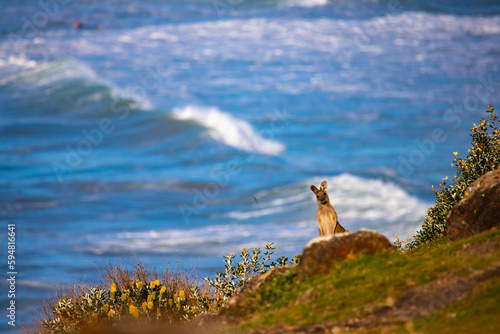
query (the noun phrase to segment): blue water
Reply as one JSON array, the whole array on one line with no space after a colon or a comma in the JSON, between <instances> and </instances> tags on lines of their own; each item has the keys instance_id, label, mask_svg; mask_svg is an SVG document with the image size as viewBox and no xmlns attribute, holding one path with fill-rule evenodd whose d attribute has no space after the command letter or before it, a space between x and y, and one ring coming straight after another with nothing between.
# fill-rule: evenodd
<instances>
[{"instance_id":1,"label":"blue water","mask_svg":"<svg viewBox=\"0 0 500 334\"><path fill-rule=\"evenodd\" d=\"M433 199L432 187L454 171L449 167L455 150L463 157L469 145L468 129L482 117L487 103L500 106L500 4L496 1L384 1L344 0L248 1L47 1L44 7L34 1L0 2L0 188L1 248L6 259L7 223L17 224L17 327L11 328L2 314L2 331L19 329L20 319L30 326L32 313L57 285L97 279L96 266L137 256L147 264L176 264L205 276L221 268L221 256L274 242L279 254L292 255L300 252L309 239L317 236L316 204L309 186L328 179L330 197L342 224L348 229L371 228L393 238L396 233L404 237L414 234ZM2 279L1 308L7 307L7 286ZM81 21L84 29L73 28L74 20Z\"/></svg>"}]
</instances>

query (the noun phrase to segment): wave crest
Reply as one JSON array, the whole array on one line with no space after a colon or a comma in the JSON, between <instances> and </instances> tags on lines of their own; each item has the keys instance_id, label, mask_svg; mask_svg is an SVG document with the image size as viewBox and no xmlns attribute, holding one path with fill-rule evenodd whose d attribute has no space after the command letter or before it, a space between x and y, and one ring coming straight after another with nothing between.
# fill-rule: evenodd
<instances>
[{"instance_id":1,"label":"wave crest","mask_svg":"<svg viewBox=\"0 0 500 334\"><path fill-rule=\"evenodd\" d=\"M214 107L199 107L189 105L183 108L174 108L173 115L176 119L183 120L190 120L199 123L209 129L209 133L212 138L229 146L249 152L255 152L268 155L278 155L285 150L285 146L277 141L263 138L252 126L250 123L239 119Z\"/></svg>"},{"instance_id":2,"label":"wave crest","mask_svg":"<svg viewBox=\"0 0 500 334\"><path fill-rule=\"evenodd\" d=\"M50 104L61 104L71 96L73 102L72 109L76 108L86 103L98 102L108 99L121 100L133 102L139 109L147 111L153 109L153 106L147 98L133 94L134 89L120 88L116 86L111 82L99 76L94 69L82 62L72 59L59 59L41 63L33 63L32 66L26 66L7 75L0 79L0 86L8 85L17 90L22 89L25 94L31 94L30 98L36 100L43 100L50 94ZM45 99L43 105L48 105Z\"/></svg>"}]
</instances>

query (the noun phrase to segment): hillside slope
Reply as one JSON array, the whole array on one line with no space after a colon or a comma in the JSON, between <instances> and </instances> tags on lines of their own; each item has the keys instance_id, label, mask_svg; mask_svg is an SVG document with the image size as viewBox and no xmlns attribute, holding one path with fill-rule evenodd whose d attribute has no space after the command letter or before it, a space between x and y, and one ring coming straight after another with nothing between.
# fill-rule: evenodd
<instances>
[{"instance_id":1,"label":"hillside slope","mask_svg":"<svg viewBox=\"0 0 500 334\"><path fill-rule=\"evenodd\" d=\"M227 308L212 320L216 323L225 322L228 332L281 333L340 333L344 332L377 333L498 333L500 325L500 229L496 228L466 239L450 242L447 237L431 242L405 254L394 251L385 251L372 255L353 256L345 261L332 263L329 273L306 279L298 278L296 268L283 269L260 278L261 284L257 289L250 288L241 293L237 301Z\"/></svg>"}]
</instances>

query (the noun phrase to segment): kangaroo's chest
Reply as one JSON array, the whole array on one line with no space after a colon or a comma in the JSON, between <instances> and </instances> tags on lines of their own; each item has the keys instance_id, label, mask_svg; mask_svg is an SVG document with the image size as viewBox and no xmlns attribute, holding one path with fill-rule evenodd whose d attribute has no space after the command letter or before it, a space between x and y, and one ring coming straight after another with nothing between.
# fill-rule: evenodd
<instances>
[{"instance_id":1,"label":"kangaroo's chest","mask_svg":"<svg viewBox=\"0 0 500 334\"><path fill-rule=\"evenodd\" d=\"M333 230L335 223L337 220L337 215L335 211L332 206L328 207L329 206L319 207L317 214L317 217L320 230L327 231Z\"/></svg>"}]
</instances>

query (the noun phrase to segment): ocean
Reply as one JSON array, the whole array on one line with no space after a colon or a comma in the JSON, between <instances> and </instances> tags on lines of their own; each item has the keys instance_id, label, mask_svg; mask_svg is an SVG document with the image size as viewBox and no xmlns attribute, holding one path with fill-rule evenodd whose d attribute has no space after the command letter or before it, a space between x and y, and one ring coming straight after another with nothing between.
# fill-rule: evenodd
<instances>
[{"instance_id":1,"label":"ocean","mask_svg":"<svg viewBox=\"0 0 500 334\"><path fill-rule=\"evenodd\" d=\"M315 198L309 187L328 180L330 199L345 229L373 228L390 238L414 236L434 198L431 185L438 186L443 176L453 177L453 151L464 157L470 144L469 129L483 117L488 103L500 108L500 5L499 1L361 0L314 0L120 1L25 0L0 2L0 200L2 277L7 276L7 224L15 225L16 327L8 326L9 285L4 278L0 284L1 332L22 332L21 321L31 327L32 314L56 287L97 280L97 268L109 262L140 260L149 265L186 268L206 277L222 269L222 256L274 242L276 255L294 256L318 233Z\"/></svg>"}]
</instances>

